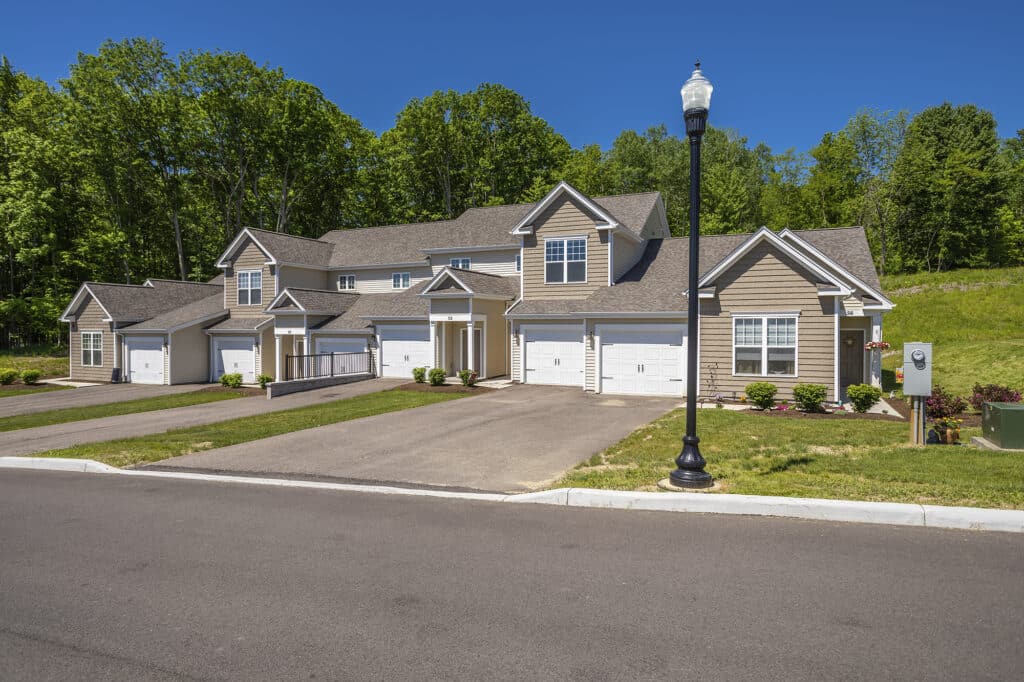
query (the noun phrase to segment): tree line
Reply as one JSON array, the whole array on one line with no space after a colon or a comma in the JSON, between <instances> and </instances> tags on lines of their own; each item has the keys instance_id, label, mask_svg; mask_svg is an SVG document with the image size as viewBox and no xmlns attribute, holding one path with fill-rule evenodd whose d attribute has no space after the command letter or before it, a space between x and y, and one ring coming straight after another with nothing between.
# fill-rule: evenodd
<instances>
[{"instance_id":1,"label":"tree line","mask_svg":"<svg viewBox=\"0 0 1024 682\"><path fill-rule=\"evenodd\" d=\"M0 345L59 341L60 328L55 319L83 280L137 283L154 276L204 281L216 274L212 265L226 244L243 225L316 238L330 229L453 218L470 207L536 201L562 178L590 195L662 191L674 233L685 233L688 213L689 141L669 133L664 125L620 134L608 150L593 144L575 149L514 91L493 83L468 92L442 91L407 102L391 128L378 136L325 98L319 89L239 53L196 51L170 56L159 41L132 39L104 43L95 54L81 54L55 87L19 71L4 57L0 66ZM748 232L764 224L773 229L864 225L880 270L892 272L1024 264L1024 130L1013 139L999 140L993 114L974 106L945 103L916 114L862 110L807 153L753 145L735 131L710 127L704 139L701 216L703 233Z\"/></svg>"}]
</instances>

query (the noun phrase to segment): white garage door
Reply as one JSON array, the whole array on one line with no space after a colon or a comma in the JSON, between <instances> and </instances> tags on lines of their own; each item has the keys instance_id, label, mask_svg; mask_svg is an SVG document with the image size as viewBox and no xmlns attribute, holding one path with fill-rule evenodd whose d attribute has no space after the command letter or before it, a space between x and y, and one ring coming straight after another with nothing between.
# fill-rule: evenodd
<instances>
[{"instance_id":1,"label":"white garage door","mask_svg":"<svg viewBox=\"0 0 1024 682\"><path fill-rule=\"evenodd\" d=\"M546 325L544 326L523 326L525 360L524 365L525 371L524 382L536 384L582 386L584 382L584 352L582 326Z\"/></svg>"},{"instance_id":2,"label":"white garage door","mask_svg":"<svg viewBox=\"0 0 1024 682\"><path fill-rule=\"evenodd\" d=\"M254 340L249 337L220 337L214 339L214 361L215 365L214 380L218 380L224 374L240 373L244 383L256 383Z\"/></svg>"},{"instance_id":3,"label":"white garage door","mask_svg":"<svg viewBox=\"0 0 1024 682\"><path fill-rule=\"evenodd\" d=\"M332 353L362 353L366 351L366 340L362 338L347 338L315 337L315 352L319 354Z\"/></svg>"},{"instance_id":4,"label":"white garage door","mask_svg":"<svg viewBox=\"0 0 1024 682\"><path fill-rule=\"evenodd\" d=\"M430 342L429 325L417 325L413 326L380 326L382 377L412 378L412 368L421 367L431 368L434 364L432 346Z\"/></svg>"},{"instance_id":5,"label":"white garage door","mask_svg":"<svg viewBox=\"0 0 1024 682\"><path fill-rule=\"evenodd\" d=\"M125 341L128 360L128 381L132 383L145 384L164 384L164 360L163 337L125 337Z\"/></svg>"},{"instance_id":6,"label":"white garage door","mask_svg":"<svg viewBox=\"0 0 1024 682\"><path fill-rule=\"evenodd\" d=\"M680 396L684 394L685 380L685 325L655 329L638 326L632 329L622 328L603 328L599 325L597 331L600 341L601 352L600 369L600 390L605 393Z\"/></svg>"}]
</instances>

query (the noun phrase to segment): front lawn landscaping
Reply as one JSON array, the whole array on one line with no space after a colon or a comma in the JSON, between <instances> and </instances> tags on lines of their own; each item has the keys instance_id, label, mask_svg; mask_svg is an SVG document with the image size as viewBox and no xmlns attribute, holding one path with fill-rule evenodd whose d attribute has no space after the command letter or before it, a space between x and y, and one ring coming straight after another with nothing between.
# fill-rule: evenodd
<instances>
[{"instance_id":1,"label":"front lawn landscaping","mask_svg":"<svg viewBox=\"0 0 1024 682\"><path fill-rule=\"evenodd\" d=\"M214 402L241 397L246 394L241 391L201 391L192 392L89 406L59 409L0 418L0 432L51 425L84 420L138 413Z\"/></svg>"},{"instance_id":2,"label":"front lawn landscaping","mask_svg":"<svg viewBox=\"0 0 1024 682\"><path fill-rule=\"evenodd\" d=\"M69 357L67 347L50 347L42 346L23 350L0 350L0 368L10 367L20 372L29 369L40 369L42 379L69 376Z\"/></svg>"},{"instance_id":3,"label":"front lawn landscaping","mask_svg":"<svg viewBox=\"0 0 1024 682\"><path fill-rule=\"evenodd\" d=\"M851 416L831 419L774 419L760 414L701 408L698 423L701 451L723 492L745 494L861 500L1024 509L1024 455L953 446L912 447L908 443L908 423ZM685 431L685 410L676 410L644 427L571 471L552 487L581 487L628 490L657 490L657 482L670 474ZM965 429L964 440L978 433L978 429Z\"/></svg>"},{"instance_id":4,"label":"front lawn landscaping","mask_svg":"<svg viewBox=\"0 0 1024 682\"><path fill-rule=\"evenodd\" d=\"M93 459L113 466L123 467L156 461L315 427L462 398L467 394L453 393L432 393L388 390L326 403L165 432L148 436L88 444L41 453L32 456Z\"/></svg>"},{"instance_id":5,"label":"front lawn landscaping","mask_svg":"<svg viewBox=\"0 0 1024 682\"><path fill-rule=\"evenodd\" d=\"M49 392L70 389L74 387L61 385L44 385L28 386L21 384L11 384L13 385L0 386L0 398L12 397L29 394Z\"/></svg>"}]
</instances>

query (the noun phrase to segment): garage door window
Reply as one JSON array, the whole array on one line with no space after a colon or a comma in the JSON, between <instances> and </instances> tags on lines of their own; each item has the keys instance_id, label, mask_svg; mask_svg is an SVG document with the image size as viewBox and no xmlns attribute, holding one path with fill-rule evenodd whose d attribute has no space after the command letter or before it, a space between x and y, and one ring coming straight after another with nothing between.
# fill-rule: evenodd
<instances>
[{"instance_id":1,"label":"garage door window","mask_svg":"<svg viewBox=\"0 0 1024 682\"><path fill-rule=\"evenodd\" d=\"M262 275L261 271L242 271L237 274L238 292L238 305L261 305Z\"/></svg>"},{"instance_id":2,"label":"garage door window","mask_svg":"<svg viewBox=\"0 0 1024 682\"><path fill-rule=\"evenodd\" d=\"M81 336L82 346L82 366L98 367L102 366L102 332L82 332Z\"/></svg>"},{"instance_id":3,"label":"garage door window","mask_svg":"<svg viewBox=\"0 0 1024 682\"><path fill-rule=\"evenodd\" d=\"M586 238L569 238L567 239L549 239L545 241L545 283L563 283L586 282Z\"/></svg>"},{"instance_id":4,"label":"garage door window","mask_svg":"<svg viewBox=\"0 0 1024 682\"><path fill-rule=\"evenodd\" d=\"M795 317L766 317L740 317L734 319L734 374L756 376L796 376L797 339L797 321Z\"/></svg>"}]
</instances>

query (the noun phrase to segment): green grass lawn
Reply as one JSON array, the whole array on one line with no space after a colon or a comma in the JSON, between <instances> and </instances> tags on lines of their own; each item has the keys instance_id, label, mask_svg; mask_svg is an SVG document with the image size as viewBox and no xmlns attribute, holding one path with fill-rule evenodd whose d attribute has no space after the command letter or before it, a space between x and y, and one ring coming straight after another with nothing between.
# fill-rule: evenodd
<instances>
[{"instance_id":1,"label":"green grass lawn","mask_svg":"<svg viewBox=\"0 0 1024 682\"><path fill-rule=\"evenodd\" d=\"M975 383L996 383L1024 389L1024 267L986 270L967 270L884 277L883 288L898 307L884 318L884 339L893 345L893 351L882 358L887 377L891 377L891 371L902 363L902 344L908 341L929 341L934 344L935 360L933 381L959 395L968 395Z\"/></svg>"},{"instance_id":2,"label":"green grass lawn","mask_svg":"<svg viewBox=\"0 0 1024 682\"><path fill-rule=\"evenodd\" d=\"M41 385L37 386L13 385L0 391L0 399L4 398L36 393L42 393L70 389L74 387L59 385Z\"/></svg>"},{"instance_id":3,"label":"green grass lawn","mask_svg":"<svg viewBox=\"0 0 1024 682\"><path fill-rule=\"evenodd\" d=\"M66 408L0 418L0 432L100 418L175 408L221 401L242 397L244 393L237 391L195 391L178 394L80 407Z\"/></svg>"},{"instance_id":4,"label":"green grass lawn","mask_svg":"<svg viewBox=\"0 0 1024 682\"><path fill-rule=\"evenodd\" d=\"M14 368L20 372L29 369L37 369L41 371L43 378L65 377L69 376L69 358L67 348L36 348L23 351L0 351L0 368Z\"/></svg>"},{"instance_id":5,"label":"green grass lawn","mask_svg":"<svg viewBox=\"0 0 1024 682\"><path fill-rule=\"evenodd\" d=\"M416 391L389 390L326 403L187 428L142 437L87 444L64 449L48 451L34 456L93 459L113 466L124 467L260 439L310 428L462 398L468 395L463 393L435 393Z\"/></svg>"},{"instance_id":6,"label":"green grass lawn","mask_svg":"<svg viewBox=\"0 0 1024 682\"><path fill-rule=\"evenodd\" d=\"M908 423L843 417L828 419L770 417L726 410L702 409L699 413L700 448L708 463L707 469L722 485L722 492L748 494L1011 508L1024 509L1024 454L1002 453L965 447L933 446L916 448L907 444ZM568 473L555 487L582 487L633 490L656 490L657 481L668 476L681 446L680 438L685 431L685 410L676 410L644 427ZM978 434L978 429L965 429L963 440Z\"/></svg>"}]
</instances>

